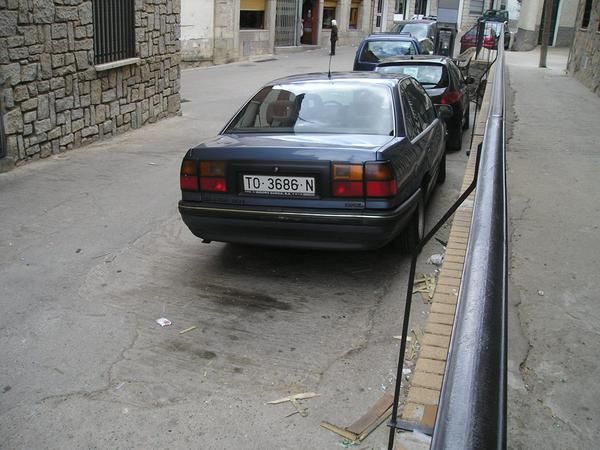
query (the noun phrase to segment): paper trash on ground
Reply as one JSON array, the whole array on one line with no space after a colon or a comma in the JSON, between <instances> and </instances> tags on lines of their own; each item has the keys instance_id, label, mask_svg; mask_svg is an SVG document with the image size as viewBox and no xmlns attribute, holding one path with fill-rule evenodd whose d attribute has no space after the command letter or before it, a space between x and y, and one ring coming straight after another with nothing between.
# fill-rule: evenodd
<instances>
[{"instance_id":1,"label":"paper trash on ground","mask_svg":"<svg viewBox=\"0 0 600 450\"><path fill-rule=\"evenodd\" d=\"M172 322L166 318L163 317L163 318L156 319L156 322L162 327L168 326L172 324Z\"/></svg>"}]
</instances>

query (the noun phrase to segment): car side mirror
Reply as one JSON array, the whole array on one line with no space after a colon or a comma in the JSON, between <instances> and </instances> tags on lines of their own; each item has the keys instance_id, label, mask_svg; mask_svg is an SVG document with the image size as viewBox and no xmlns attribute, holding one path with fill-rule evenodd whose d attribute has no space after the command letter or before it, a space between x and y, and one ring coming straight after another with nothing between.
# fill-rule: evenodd
<instances>
[{"instance_id":1,"label":"car side mirror","mask_svg":"<svg viewBox=\"0 0 600 450\"><path fill-rule=\"evenodd\" d=\"M467 76L464 81L465 81L466 84L471 84L475 83L475 81L474 77L471 76Z\"/></svg>"},{"instance_id":2,"label":"car side mirror","mask_svg":"<svg viewBox=\"0 0 600 450\"><path fill-rule=\"evenodd\" d=\"M436 104L435 107L438 117L442 119L448 119L452 117L453 117L454 113L452 105Z\"/></svg>"}]
</instances>

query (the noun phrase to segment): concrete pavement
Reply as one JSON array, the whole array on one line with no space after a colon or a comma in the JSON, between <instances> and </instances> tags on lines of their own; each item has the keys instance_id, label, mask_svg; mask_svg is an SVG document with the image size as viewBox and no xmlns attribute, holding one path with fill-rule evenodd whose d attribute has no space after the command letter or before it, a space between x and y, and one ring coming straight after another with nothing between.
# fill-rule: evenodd
<instances>
[{"instance_id":1,"label":"concrete pavement","mask_svg":"<svg viewBox=\"0 0 600 450\"><path fill-rule=\"evenodd\" d=\"M316 269L309 254L291 263L284 252L255 252L214 244L202 246L182 228L176 213L178 167L183 150L218 130L237 106L266 80L289 73L319 70L328 59L318 52L200 70L183 85L184 115L104 142L37 162L0 175L0 224L4 232L0 244L0 340L1 346L0 389L0 448L198 448L226 448L254 441L244 448L337 448L337 438L317 427L321 418L348 424L382 393L379 385L391 388L397 346L389 337L398 333L404 277L393 280L369 276L369 270L404 274L407 263L390 254L355 257L341 265L335 256L318 253ZM598 157L600 99L564 73L567 53L551 49L548 69L537 69L538 53L507 53L510 83L508 168L512 244L509 391L509 448L597 448L599 409L600 312L597 273L600 213ZM228 291L217 290L221 282L259 303L249 312L253 325L269 331L267 353L259 355L277 364L264 368L234 350L262 345L249 329L233 328L228 321L239 314ZM295 389L316 386L329 393L311 402L309 420L283 419L280 410L264 408L262 401L278 397L280 386ZM207 334L161 337L151 323L165 308L171 317L199 320ZM434 213L457 194L465 161L464 154L449 154L449 180L434 200ZM333 70L349 70L353 48L339 48ZM299 272L301 281L317 283L309 299L297 297ZM335 333L301 339L320 324ZM383 447L387 431L385 427L368 442ZM304 351L281 349L273 344L283 340ZM206 308L206 294L226 303ZM230 429L231 407L237 412L237 429ZM290 317L299 320L291 336L286 320ZM186 285L186 275L198 277L192 286ZM248 393L248 379L257 381ZM440 251L427 247L425 255Z\"/></svg>"},{"instance_id":2,"label":"concrete pavement","mask_svg":"<svg viewBox=\"0 0 600 450\"><path fill-rule=\"evenodd\" d=\"M598 269L600 245L600 98L565 73L568 54L567 49L550 49L547 69L538 68L539 55L538 51L507 54L510 81L508 117L508 180L511 241L511 275L509 331L509 448L595 449L600 438L600 314Z\"/></svg>"},{"instance_id":3,"label":"concrete pavement","mask_svg":"<svg viewBox=\"0 0 600 450\"><path fill-rule=\"evenodd\" d=\"M183 115L83 148L24 165L0 177L0 448L15 449L49 448L208 448L254 448L259 449L338 448L339 437L319 426L321 419L348 425L393 386L398 340L409 258L394 251L350 253L302 252L201 243L183 225L177 213L179 163L186 149L218 131L238 106L266 81L286 74L323 70L329 61L325 50L258 61L183 72ZM446 183L436 190L427 213L429 224L445 210L458 193L466 159L463 152L448 154ZM292 405L265 405L266 401L309 390L322 394L304 403L310 415L285 417L293 411ZM339 48L332 70L350 70L354 48ZM387 427L381 426L364 444L382 448L387 440ZM425 318L427 304L414 303L415 327ZM154 321L162 315L174 321L172 327L160 328ZM424 250L424 256L439 252L442 246L434 241ZM434 268L423 261L418 271L431 272ZM180 335L179 331L195 325L196 330ZM448 228L439 237L447 240Z\"/></svg>"}]
</instances>

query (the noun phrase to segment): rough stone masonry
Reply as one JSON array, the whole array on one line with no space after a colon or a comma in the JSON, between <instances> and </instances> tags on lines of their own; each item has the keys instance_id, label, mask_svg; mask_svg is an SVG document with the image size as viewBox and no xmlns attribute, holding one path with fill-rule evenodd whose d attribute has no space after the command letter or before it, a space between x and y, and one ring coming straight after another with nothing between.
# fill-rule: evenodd
<instances>
[{"instance_id":1,"label":"rough stone masonry","mask_svg":"<svg viewBox=\"0 0 600 450\"><path fill-rule=\"evenodd\" d=\"M45 157L141 126L165 117L178 114L180 110L180 45L179 40L180 0L135 0L135 58L128 60L128 64L111 68L94 65L94 30L92 0L0 0L0 111L3 115L6 155L0 166L6 169L30 158Z\"/></svg>"}]
</instances>

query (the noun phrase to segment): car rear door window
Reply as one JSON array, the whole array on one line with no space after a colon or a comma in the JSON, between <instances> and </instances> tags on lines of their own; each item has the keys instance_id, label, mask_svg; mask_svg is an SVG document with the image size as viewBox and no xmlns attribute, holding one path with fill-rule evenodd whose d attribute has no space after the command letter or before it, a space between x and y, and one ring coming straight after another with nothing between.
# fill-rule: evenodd
<instances>
[{"instance_id":1,"label":"car rear door window","mask_svg":"<svg viewBox=\"0 0 600 450\"><path fill-rule=\"evenodd\" d=\"M413 81L412 83L416 97L417 95L420 100L419 103L419 108L418 112L421 116L425 127L429 126L436 118L435 108L429 96L423 87L419 84Z\"/></svg>"},{"instance_id":2,"label":"car rear door window","mask_svg":"<svg viewBox=\"0 0 600 450\"><path fill-rule=\"evenodd\" d=\"M412 85L408 80L402 84L401 91L402 102L404 113L406 131L406 135L412 140L416 138L423 130L423 127L419 116L416 111L416 106L414 105L415 99L414 95L411 95L410 90Z\"/></svg>"},{"instance_id":3,"label":"car rear door window","mask_svg":"<svg viewBox=\"0 0 600 450\"><path fill-rule=\"evenodd\" d=\"M415 80L409 80L405 90L405 97L409 107L412 111L415 125L415 131L419 134L425 130L436 118L434 107L429 97L421 86Z\"/></svg>"},{"instance_id":4,"label":"car rear door window","mask_svg":"<svg viewBox=\"0 0 600 450\"><path fill-rule=\"evenodd\" d=\"M449 61L448 62L448 70L451 72L452 76L456 81L456 83L460 89L462 89L465 83L464 82L463 76L459 69L458 68L453 62Z\"/></svg>"}]
</instances>

